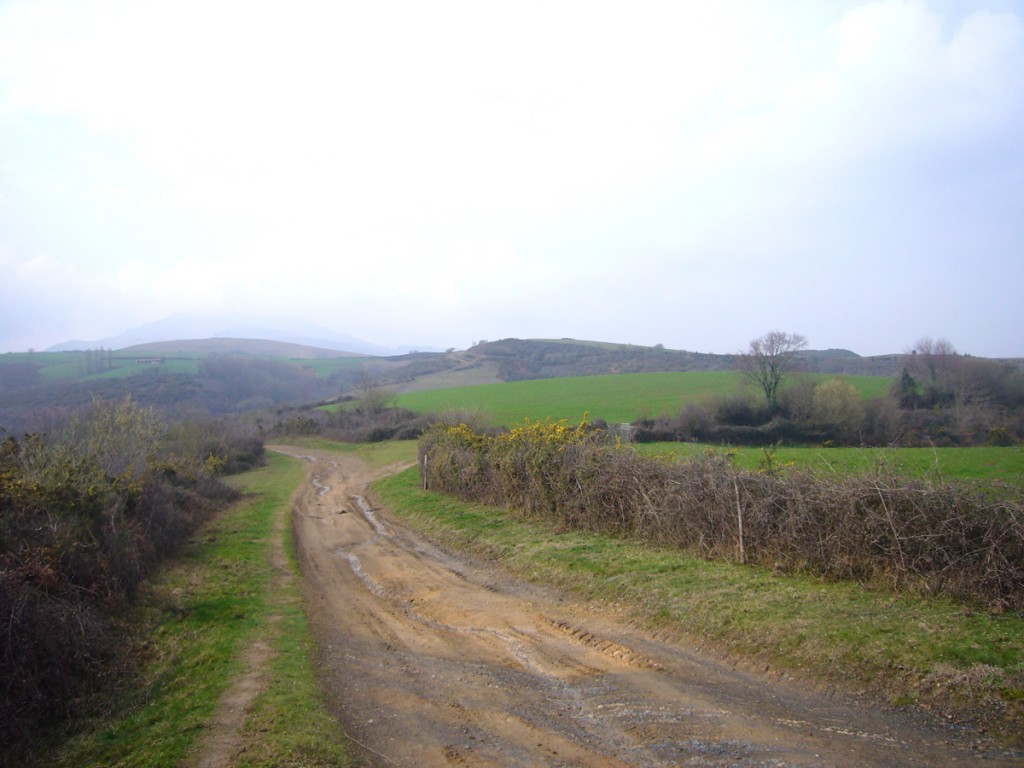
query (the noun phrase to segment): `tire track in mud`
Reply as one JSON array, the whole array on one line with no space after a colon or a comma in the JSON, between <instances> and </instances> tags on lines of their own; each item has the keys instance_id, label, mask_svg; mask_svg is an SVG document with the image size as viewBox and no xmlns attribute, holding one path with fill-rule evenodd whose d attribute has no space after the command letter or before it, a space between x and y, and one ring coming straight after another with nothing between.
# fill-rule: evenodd
<instances>
[{"instance_id":1,"label":"tire track in mud","mask_svg":"<svg viewBox=\"0 0 1024 768\"><path fill-rule=\"evenodd\" d=\"M437 766L747 766L929 766L972 763L978 760L942 723L913 722L904 715L873 710L866 703L757 678L663 638L586 611L560 595L510 579L499 570L445 552L415 536L365 499L371 475L355 458L335 454L305 454L311 464L310 481L294 500L293 519L311 621L319 641L322 678L345 730L366 747L366 765ZM1022 765L994 755L985 765Z\"/></svg>"}]
</instances>

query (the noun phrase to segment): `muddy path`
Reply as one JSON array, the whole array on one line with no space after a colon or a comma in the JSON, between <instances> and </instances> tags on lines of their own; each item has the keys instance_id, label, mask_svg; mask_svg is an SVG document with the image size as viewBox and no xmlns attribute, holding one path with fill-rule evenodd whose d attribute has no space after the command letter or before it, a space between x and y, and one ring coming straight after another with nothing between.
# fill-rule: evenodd
<instances>
[{"instance_id":1,"label":"muddy path","mask_svg":"<svg viewBox=\"0 0 1024 768\"><path fill-rule=\"evenodd\" d=\"M447 553L416 537L368 499L367 484L373 479L363 464L352 457L295 449L292 453L310 463L309 479L294 499L293 519L306 599L319 646L324 683L344 728L363 749L363 764L378 766L871 766L1022 765L1019 761L973 753L967 740L950 727L867 706L861 701L755 676L681 645L579 605L564 595L518 582L490 566Z\"/></svg>"}]
</instances>

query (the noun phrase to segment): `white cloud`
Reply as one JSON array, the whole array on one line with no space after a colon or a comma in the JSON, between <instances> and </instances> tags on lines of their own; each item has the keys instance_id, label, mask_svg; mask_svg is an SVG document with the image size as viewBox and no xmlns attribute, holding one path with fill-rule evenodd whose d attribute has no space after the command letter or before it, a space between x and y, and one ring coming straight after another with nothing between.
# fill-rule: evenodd
<instances>
[{"instance_id":1,"label":"white cloud","mask_svg":"<svg viewBox=\"0 0 1024 768\"><path fill-rule=\"evenodd\" d=\"M0 6L0 142L7 141L0 160L0 215L19 224L8 246L21 262L42 250L67 274L90 274L138 319L111 320L125 327L181 307L262 305L319 312L350 324L355 314L392 312L385 341L400 341L406 314L440 334L463 332L488 314L532 328L563 323L605 329L598 305L616 300L624 284L671 300L671 285L703 283L708 313L754 296L780 271L809 286L833 279L861 289L869 282L844 263L878 264L896 258L914 263L956 238L953 226L981 234L998 229L979 203L962 212L970 194L1012 199L1024 158L1013 147L1024 104L1024 25L1019 14L975 1L961 18L926 0L774 6L735 1L700 5L671 3L349 3L125 2L113 0L15 0ZM986 252L993 263L1021 243L1002 228ZM671 341L654 327L648 340Z\"/></svg>"}]
</instances>

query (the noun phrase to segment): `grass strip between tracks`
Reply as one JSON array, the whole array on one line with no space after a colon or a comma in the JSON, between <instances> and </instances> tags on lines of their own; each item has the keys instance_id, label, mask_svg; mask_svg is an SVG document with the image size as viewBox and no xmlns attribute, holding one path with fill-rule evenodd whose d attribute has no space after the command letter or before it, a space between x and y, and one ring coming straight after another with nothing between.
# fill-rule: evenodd
<instances>
[{"instance_id":1,"label":"grass strip between tracks","mask_svg":"<svg viewBox=\"0 0 1024 768\"><path fill-rule=\"evenodd\" d=\"M138 628L140 668L130 690L122 691L108 715L78 725L78 732L44 759L47 766L175 766L194 762L196 750L225 689L242 670L238 655L257 638L264 638L274 646L267 683L253 703L242 728L244 749L233 764L246 767L297 766L312 768L352 765L336 720L326 711L311 661L311 640L295 582L272 589L271 550L276 517L288 514L289 500L305 474L300 461L272 452L267 466L229 479L246 497L199 530L178 558L146 587L132 618ZM297 573L291 542L291 525L282 527L291 571Z\"/></svg>"},{"instance_id":2,"label":"grass strip between tracks","mask_svg":"<svg viewBox=\"0 0 1024 768\"><path fill-rule=\"evenodd\" d=\"M507 511L421 490L416 468L379 481L373 488L382 503L404 521L442 544L498 560L513 573L533 581L569 589L581 597L628 607L638 622L692 638L732 657L786 676L831 683L887 697L893 705L917 705L980 724L1009 743L1021 745L1024 735L1024 618L1015 614L992 615L945 599L878 593L852 583L828 583L812 577L776 576L764 568L709 561L674 550L651 547L637 541L584 532L560 530L548 524L525 520Z\"/></svg>"}]
</instances>

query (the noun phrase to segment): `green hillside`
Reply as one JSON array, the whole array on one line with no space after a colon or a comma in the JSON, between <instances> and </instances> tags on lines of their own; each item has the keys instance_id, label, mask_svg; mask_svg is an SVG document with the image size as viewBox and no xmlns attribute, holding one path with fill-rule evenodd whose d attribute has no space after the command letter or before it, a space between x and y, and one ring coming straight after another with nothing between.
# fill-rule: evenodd
<instances>
[{"instance_id":1,"label":"green hillside","mask_svg":"<svg viewBox=\"0 0 1024 768\"><path fill-rule=\"evenodd\" d=\"M120 357L145 357L154 356L196 358L212 354L248 355L256 357L279 358L298 360L313 360L339 358L360 358L366 356L355 353L337 351L293 343L259 339L225 338L196 339L146 343L120 349L115 354Z\"/></svg>"},{"instance_id":2,"label":"green hillside","mask_svg":"<svg viewBox=\"0 0 1024 768\"><path fill-rule=\"evenodd\" d=\"M640 417L677 413L685 402L717 395L727 395L748 389L752 385L741 373L730 371L689 371L661 373L615 374L521 381L405 393L396 398L399 406L423 413L438 413L450 410L473 410L481 412L495 425L508 425L530 419L552 418L578 422L587 411L592 419L603 419L611 423L630 422ZM815 380L841 378L850 382L866 397L882 396L888 391L891 380L885 377L863 376L831 376L823 374L803 374Z\"/></svg>"},{"instance_id":3,"label":"green hillside","mask_svg":"<svg viewBox=\"0 0 1024 768\"><path fill-rule=\"evenodd\" d=\"M313 371L319 378L326 378L341 371L359 370L370 357L280 342L242 339L204 339L153 343L133 346L118 350L18 353L0 354L0 391L64 382L85 381L100 379L118 379L136 375L177 374L194 375L198 373L201 360L210 355L228 355L234 358L276 360Z\"/></svg>"}]
</instances>

